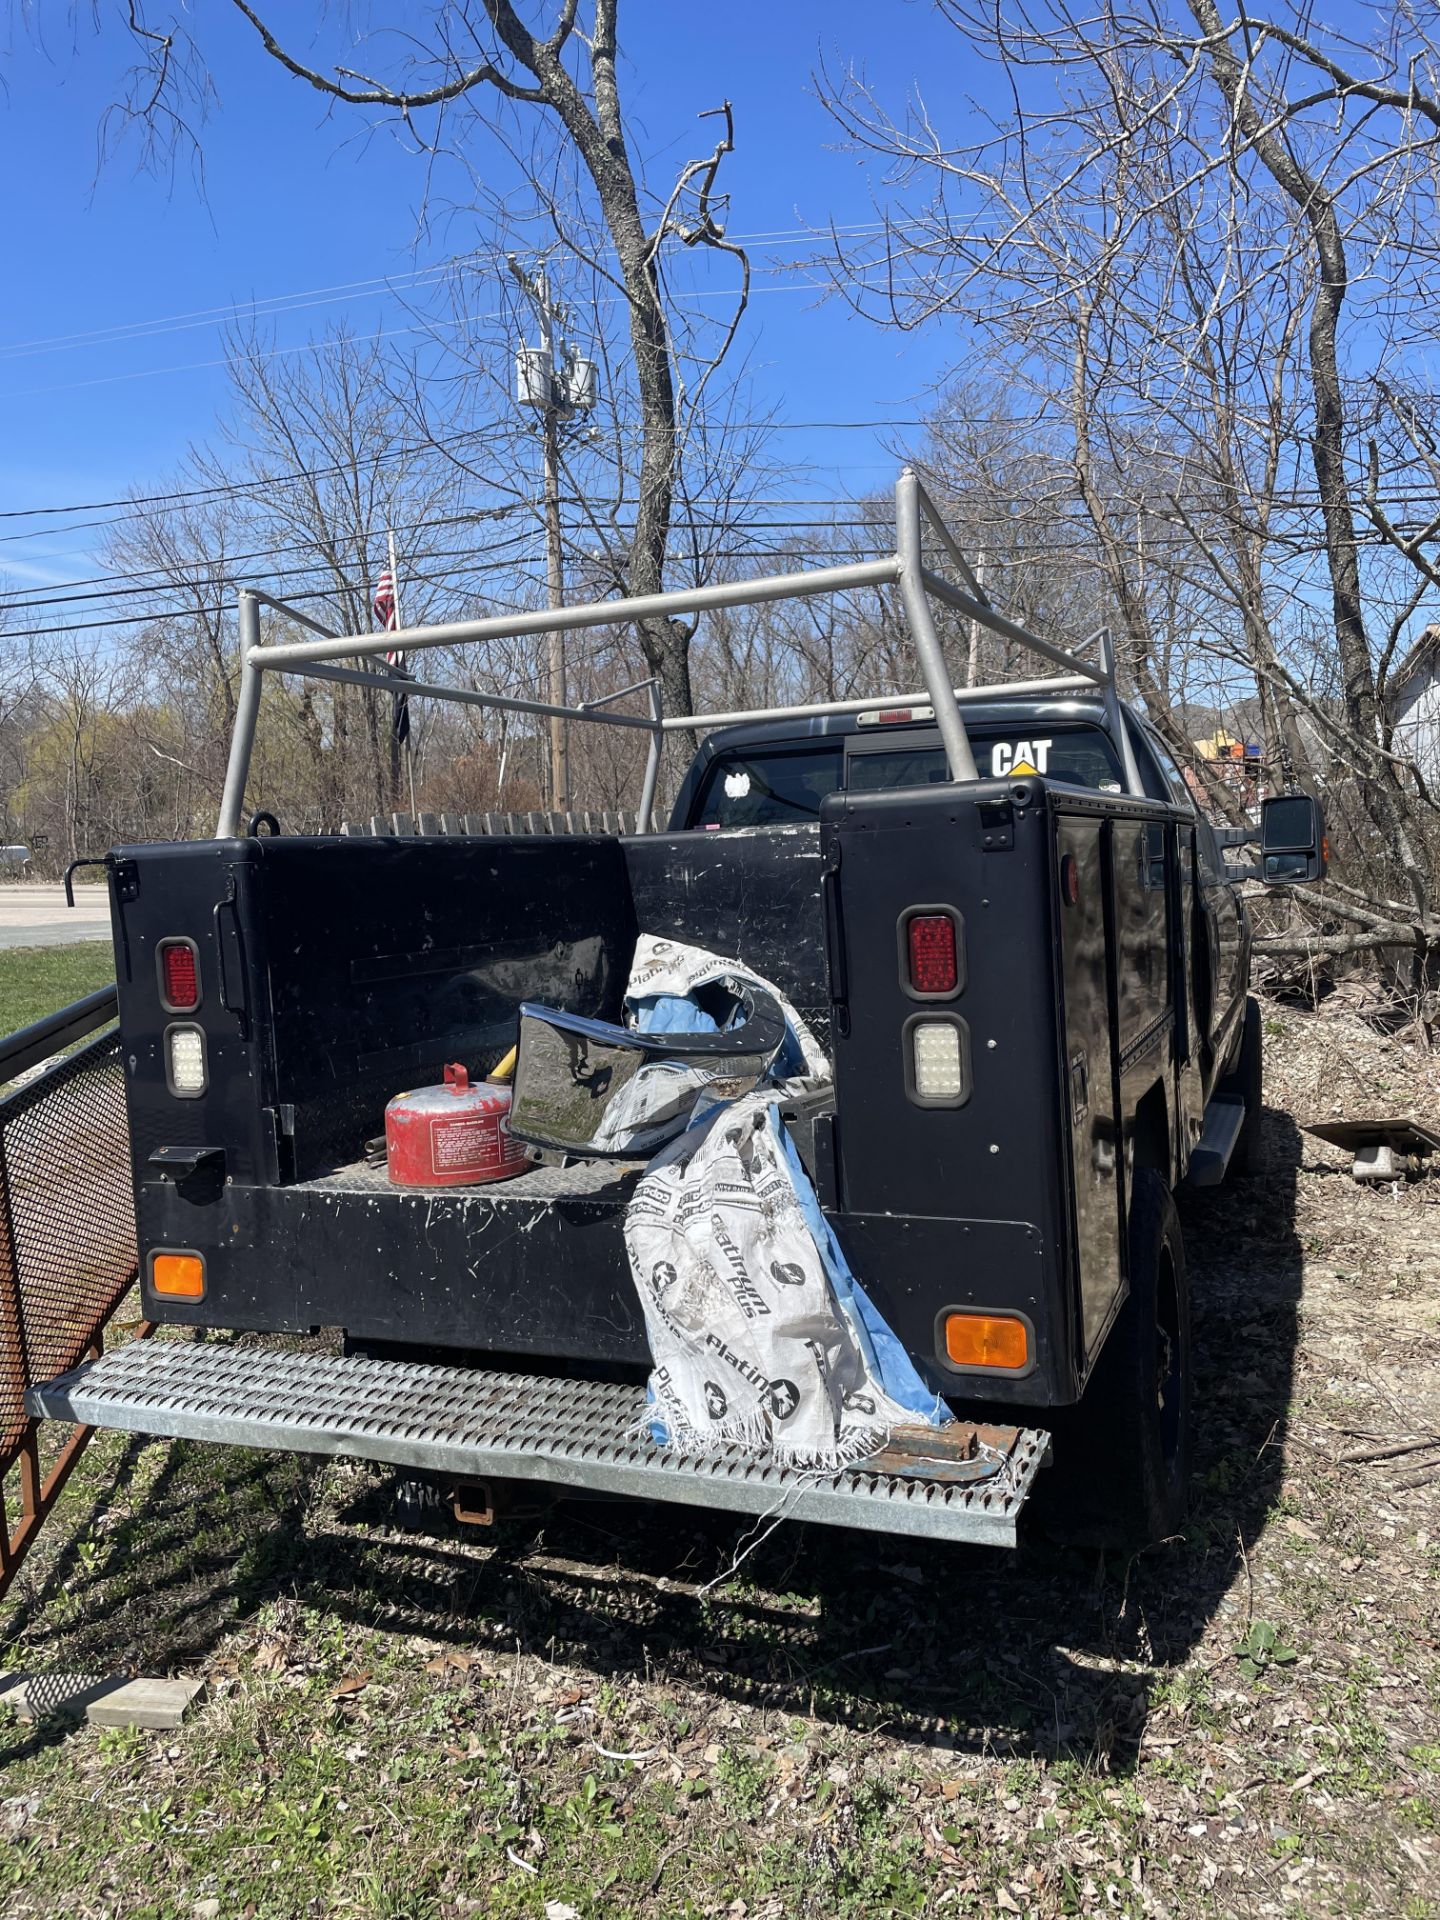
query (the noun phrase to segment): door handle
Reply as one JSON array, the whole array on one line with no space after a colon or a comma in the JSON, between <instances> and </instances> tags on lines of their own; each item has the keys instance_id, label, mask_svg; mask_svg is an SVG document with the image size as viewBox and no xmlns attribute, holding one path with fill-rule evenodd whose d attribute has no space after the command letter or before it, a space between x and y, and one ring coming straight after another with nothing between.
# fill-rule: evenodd
<instances>
[{"instance_id":1,"label":"door handle","mask_svg":"<svg viewBox=\"0 0 1440 1920\"><path fill-rule=\"evenodd\" d=\"M822 894L830 993L837 1030L843 1036L849 1032L848 999L848 985L843 924L837 870L831 866L822 875Z\"/></svg>"},{"instance_id":2,"label":"door handle","mask_svg":"<svg viewBox=\"0 0 1440 1920\"><path fill-rule=\"evenodd\" d=\"M245 996L245 951L239 916L235 883L232 875L227 896L214 907L213 915L220 1005L236 1017L238 1038L248 1039L249 1026L248 1007Z\"/></svg>"}]
</instances>

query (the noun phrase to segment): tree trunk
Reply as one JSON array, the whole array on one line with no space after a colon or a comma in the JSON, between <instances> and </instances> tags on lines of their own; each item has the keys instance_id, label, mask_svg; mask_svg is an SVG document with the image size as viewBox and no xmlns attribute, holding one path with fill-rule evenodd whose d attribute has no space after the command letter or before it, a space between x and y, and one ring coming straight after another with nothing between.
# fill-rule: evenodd
<instances>
[{"instance_id":1,"label":"tree trunk","mask_svg":"<svg viewBox=\"0 0 1440 1920\"><path fill-rule=\"evenodd\" d=\"M1234 825L1244 824L1244 813L1227 784L1216 778L1175 718L1169 700L1156 681L1151 664L1154 647L1145 601L1135 588L1105 500L1096 484L1091 453L1089 399L1086 382L1091 304L1082 304L1076 313L1071 385L1074 472L1077 491L1098 537L1104 559L1104 571L1124 633L1125 647L1133 679L1152 723L1180 767L1190 769L1204 790L1208 803ZM1102 289L1096 288L1095 299L1104 298Z\"/></svg>"},{"instance_id":2,"label":"tree trunk","mask_svg":"<svg viewBox=\"0 0 1440 1920\"><path fill-rule=\"evenodd\" d=\"M668 327L656 277L654 244L641 215L634 172L628 153L617 77L616 0L598 0L590 53L594 100L593 115L564 66L559 51L534 39L519 21L508 0L484 0L489 14L505 46L537 77L547 103L559 116L591 177L619 261L626 298L641 417L642 439L635 522L627 558L626 591L640 597L663 591L676 467L676 397ZM639 637L646 662L659 679L666 712L687 713L694 710L689 671L690 625L660 618L639 623Z\"/></svg>"},{"instance_id":3,"label":"tree trunk","mask_svg":"<svg viewBox=\"0 0 1440 1920\"><path fill-rule=\"evenodd\" d=\"M1247 71L1233 51L1215 0L1186 0L1204 36L1210 67L1238 130L1282 192L1292 201L1309 231L1318 266L1318 284L1310 317L1308 365L1315 419L1310 448L1320 496L1336 640L1347 722L1365 754L1360 783L1364 804L1406 880L1418 912L1424 914L1430 893L1426 864L1415 841L1405 799L1393 768L1379 752L1380 714L1364 612L1354 520L1344 461L1346 422L1337 351L1338 326L1348 286L1346 249L1333 195L1298 162L1290 144L1266 126L1247 90Z\"/></svg>"}]
</instances>

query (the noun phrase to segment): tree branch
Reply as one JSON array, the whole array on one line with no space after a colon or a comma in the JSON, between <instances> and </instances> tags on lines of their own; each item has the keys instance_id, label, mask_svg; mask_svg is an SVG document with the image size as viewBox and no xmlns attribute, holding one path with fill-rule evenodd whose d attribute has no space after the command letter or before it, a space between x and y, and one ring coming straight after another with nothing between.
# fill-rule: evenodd
<instances>
[{"instance_id":1,"label":"tree branch","mask_svg":"<svg viewBox=\"0 0 1440 1920\"><path fill-rule=\"evenodd\" d=\"M340 79L332 79L290 55L247 0L230 1L256 31L267 53L291 74L320 92L350 104L381 106L407 113L451 101L482 85L492 86L510 99L540 104L548 104L543 88L525 88L516 83L488 60L437 86L412 91L395 89L374 81L360 88L345 85L343 80L364 78L339 68Z\"/></svg>"}]
</instances>

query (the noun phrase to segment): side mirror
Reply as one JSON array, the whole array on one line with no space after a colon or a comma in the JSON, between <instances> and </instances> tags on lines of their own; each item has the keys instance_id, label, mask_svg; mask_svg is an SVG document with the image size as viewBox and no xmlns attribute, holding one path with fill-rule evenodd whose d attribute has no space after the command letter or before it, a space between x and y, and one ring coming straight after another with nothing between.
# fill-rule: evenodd
<instances>
[{"instance_id":1,"label":"side mirror","mask_svg":"<svg viewBox=\"0 0 1440 1920\"><path fill-rule=\"evenodd\" d=\"M1328 842L1320 803L1307 795L1298 793L1265 799L1261 809L1261 856L1260 877L1265 884L1306 884L1324 879L1328 863Z\"/></svg>"}]
</instances>

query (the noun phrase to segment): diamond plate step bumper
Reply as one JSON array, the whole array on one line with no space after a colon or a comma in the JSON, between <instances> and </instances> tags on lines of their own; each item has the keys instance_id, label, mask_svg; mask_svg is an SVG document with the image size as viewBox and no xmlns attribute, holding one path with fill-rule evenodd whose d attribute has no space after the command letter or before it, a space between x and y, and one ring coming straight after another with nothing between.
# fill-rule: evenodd
<instances>
[{"instance_id":1,"label":"diamond plate step bumper","mask_svg":"<svg viewBox=\"0 0 1440 1920\"><path fill-rule=\"evenodd\" d=\"M998 1426L901 1430L874 1460L834 1474L798 1470L734 1448L712 1457L683 1456L635 1435L645 1409L643 1388L420 1364L162 1338L128 1344L27 1393L31 1414L129 1431L310 1454L351 1456L474 1479L522 1480L718 1509L860 1527L890 1533L1013 1547L1019 1513L1049 1449L1047 1434Z\"/></svg>"}]
</instances>

